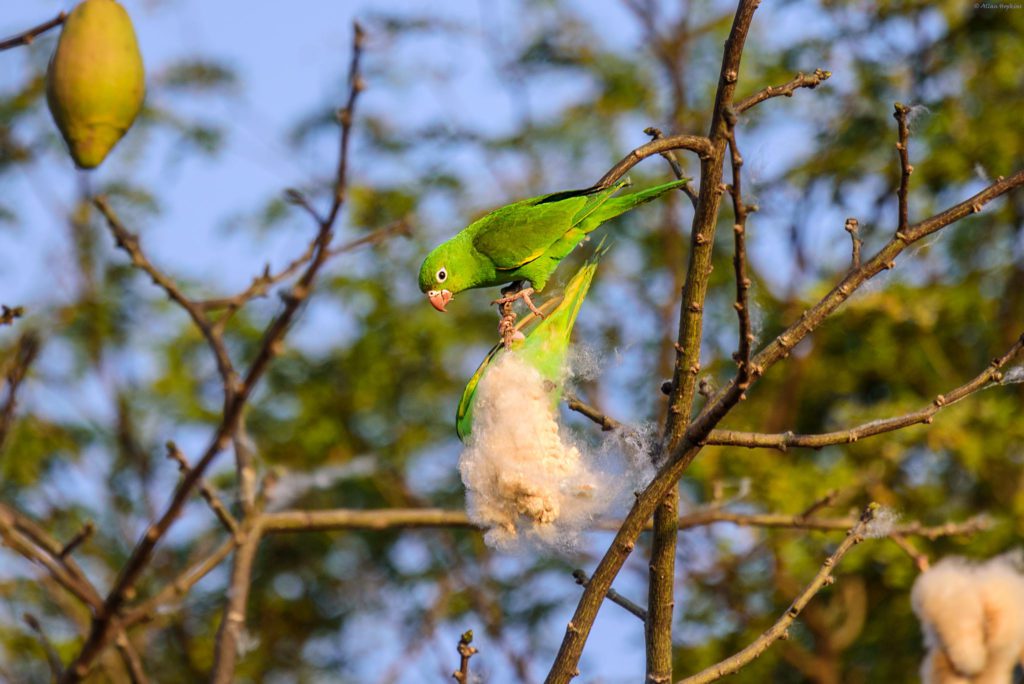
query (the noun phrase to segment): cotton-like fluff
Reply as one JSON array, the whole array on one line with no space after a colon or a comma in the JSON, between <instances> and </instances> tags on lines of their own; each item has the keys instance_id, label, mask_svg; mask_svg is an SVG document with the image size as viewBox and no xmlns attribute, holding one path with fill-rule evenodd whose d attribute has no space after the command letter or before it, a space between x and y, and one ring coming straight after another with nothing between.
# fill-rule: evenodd
<instances>
[{"instance_id":1,"label":"cotton-like fluff","mask_svg":"<svg viewBox=\"0 0 1024 684\"><path fill-rule=\"evenodd\" d=\"M1024 576L1021 572L1020 557L1014 554L997 557L985 563L976 564L959 557L946 558L921 574L915 583L911 595L913 610L921 621L928 651L921 667L921 677L924 684L1010 684L1014 668L1024 658Z\"/></svg>"},{"instance_id":2,"label":"cotton-like fluff","mask_svg":"<svg viewBox=\"0 0 1024 684\"><path fill-rule=\"evenodd\" d=\"M508 549L525 541L565 547L573 545L580 531L615 499L611 477L589 466L580 450L561 435L557 411L550 398L556 386L513 352L502 355L489 369L477 388L473 431L460 458L460 472L467 491L467 511L472 521L486 528L485 541L491 546Z\"/></svg>"}]
</instances>

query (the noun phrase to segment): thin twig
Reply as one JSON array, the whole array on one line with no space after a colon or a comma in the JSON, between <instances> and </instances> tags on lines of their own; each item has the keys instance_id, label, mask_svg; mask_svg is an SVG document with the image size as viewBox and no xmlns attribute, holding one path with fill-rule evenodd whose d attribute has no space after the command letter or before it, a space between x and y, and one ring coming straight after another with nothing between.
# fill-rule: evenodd
<instances>
[{"instance_id":1,"label":"thin twig","mask_svg":"<svg viewBox=\"0 0 1024 684\"><path fill-rule=\"evenodd\" d=\"M88 521L83 526L63 547L58 554L61 559L64 559L71 555L75 550L89 539L95 533L95 526L92 521Z\"/></svg>"},{"instance_id":2,"label":"thin twig","mask_svg":"<svg viewBox=\"0 0 1024 684\"><path fill-rule=\"evenodd\" d=\"M186 296L181 290L175 281L160 270L151 262L142 249L138 236L127 229L110 205L104 196L96 196L92 202L103 215L118 247L128 254L133 266L147 274L154 283L164 290L168 297L186 311L194 323L203 335L215 357L220 375L225 385L225 403L229 402L238 378L222 338L200 305Z\"/></svg>"},{"instance_id":3,"label":"thin twig","mask_svg":"<svg viewBox=\"0 0 1024 684\"><path fill-rule=\"evenodd\" d=\"M802 88L814 89L824 81L831 77L832 73L818 68L812 75L806 75L802 72L797 74L793 79L785 84L767 87L755 94L739 102L735 107L736 113L741 113L768 99L780 96L791 97L797 89Z\"/></svg>"},{"instance_id":4,"label":"thin twig","mask_svg":"<svg viewBox=\"0 0 1024 684\"><path fill-rule=\"evenodd\" d=\"M139 605L133 608L126 613L122 623L127 627L153 620L157 615L159 609L185 596L191 588L229 556L232 550L237 546L234 537L229 537L207 556L187 568L161 590Z\"/></svg>"},{"instance_id":5,"label":"thin twig","mask_svg":"<svg viewBox=\"0 0 1024 684\"><path fill-rule=\"evenodd\" d=\"M749 309L749 292L751 281L747 274L747 258L745 238L747 217L751 211L756 211L756 206L746 204L743 199L741 174L743 159L737 145L735 135L735 119L727 116L729 122L728 137L732 175L732 183L729 188L735 220L733 228L734 238L734 255L733 259L736 287L736 297L734 305L738 318L738 348L733 358L738 365L737 385L744 390L750 381L750 363L751 347L754 340Z\"/></svg>"},{"instance_id":6,"label":"thin twig","mask_svg":"<svg viewBox=\"0 0 1024 684\"><path fill-rule=\"evenodd\" d=\"M905 535L898 533L891 533L887 537L914 561L915 565L921 573L928 570L930 566L930 560L928 555L917 550L913 543L908 540Z\"/></svg>"},{"instance_id":7,"label":"thin twig","mask_svg":"<svg viewBox=\"0 0 1024 684\"><path fill-rule=\"evenodd\" d=\"M616 430L622 425L614 419L609 417L602 413L597 409L583 402L577 396L566 393L565 398L569 409L579 413L583 415L600 426L604 432Z\"/></svg>"},{"instance_id":8,"label":"thin twig","mask_svg":"<svg viewBox=\"0 0 1024 684\"><path fill-rule=\"evenodd\" d=\"M596 183L589 189L594 191L608 188L625 175L630 169L641 161L651 156L674 150L683 149L696 153L702 160L713 154L714 150L709 139L701 136L687 135L677 135L656 139L635 149L628 154L614 166Z\"/></svg>"},{"instance_id":9,"label":"thin twig","mask_svg":"<svg viewBox=\"0 0 1024 684\"><path fill-rule=\"evenodd\" d=\"M95 612L102 606L102 598L70 554L69 545L62 545L28 517L10 506L0 504L0 536L6 545L27 559L44 567L59 585ZM125 637L124 626L120 619L114 619L111 628L119 641L119 651L134 683L146 684L147 680L138 657Z\"/></svg>"},{"instance_id":10,"label":"thin twig","mask_svg":"<svg viewBox=\"0 0 1024 684\"><path fill-rule=\"evenodd\" d=\"M35 632L40 642L45 654L47 662L52 674L52 681L57 681L61 676L63 669L62 661L57 650L43 629L39 620L32 613L24 613L23 619L32 631Z\"/></svg>"},{"instance_id":11,"label":"thin twig","mask_svg":"<svg viewBox=\"0 0 1024 684\"><path fill-rule=\"evenodd\" d=\"M464 511L433 508L343 509L282 511L262 514L262 528L265 534L276 534L294 532L365 530L477 528ZM729 512L717 507L708 507L680 515L677 525L680 530L722 523L741 526L829 531L849 529L857 520L846 517L817 517L807 513L794 514L772 513L751 514ZM896 533L933 539L943 536L970 534L987 528L991 522L984 515L961 523L948 523L930 528L918 522L897 525L892 528ZM619 520L606 520L594 524L594 530L617 530L623 522ZM643 529L652 529L649 522Z\"/></svg>"},{"instance_id":12,"label":"thin twig","mask_svg":"<svg viewBox=\"0 0 1024 684\"><path fill-rule=\"evenodd\" d=\"M0 326L13 324L14 320L21 317L24 313L24 307L18 306L10 307L6 305L0 305Z\"/></svg>"},{"instance_id":13,"label":"thin twig","mask_svg":"<svg viewBox=\"0 0 1024 684\"><path fill-rule=\"evenodd\" d=\"M677 179L682 180L685 176L685 172L672 150L667 150L660 153L669 165L674 174ZM690 182L688 181L679 188L687 195L690 200L693 207L696 208L697 200L697 193ZM659 140L664 138L663 132L659 129L655 127L649 127L644 130L644 133L652 137L653 140Z\"/></svg>"},{"instance_id":14,"label":"thin twig","mask_svg":"<svg viewBox=\"0 0 1024 684\"><path fill-rule=\"evenodd\" d=\"M6 396L0 407L0 454L2 452L13 421L17 403L18 392L32 364L38 356L40 345L38 336L33 333L26 333L19 339L11 362L5 373L6 387Z\"/></svg>"},{"instance_id":15,"label":"thin twig","mask_svg":"<svg viewBox=\"0 0 1024 684\"><path fill-rule=\"evenodd\" d=\"M63 24L67 17L66 12L62 11L52 19L2 41L0 41L0 52L17 47L31 45L38 36L54 28Z\"/></svg>"},{"instance_id":16,"label":"thin twig","mask_svg":"<svg viewBox=\"0 0 1024 684\"><path fill-rule=\"evenodd\" d=\"M864 512L857 524L849 532L846 538L831 556L827 558L813 579L793 602L785 613L765 632L756 640L736 654L694 675L681 680L677 684L706 684L738 671L761 654L777 640L787 638L789 627L799 615L802 610L821 589L834 583L833 571L838 563L853 546L863 541L868 527L873 519L877 504L871 504Z\"/></svg>"},{"instance_id":17,"label":"thin twig","mask_svg":"<svg viewBox=\"0 0 1024 684\"><path fill-rule=\"evenodd\" d=\"M232 296L202 300L196 303L205 310L229 309L233 311L242 308L248 301L265 296L269 291L270 287L292 276L312 258L316 244L315 238L303 253L276 273L272 273L268 264L260 275L255 277L246 289ZM407 236L411 235L411 226L408 219L403 218L361 237L328 250L330 255L334 256L352 251L359 247L370 244L378 244L392 237L400 235ZM222 325L223 318L217 324Z\"/></svg>"},{"instance_id":18,"label":"thin twig","mask_svg":"<svg viewBox=\"0 0 1024 684\"><path fill-rule=\"evenodd\" d=\"M237 521L227 508L220 498L205 479L200 479L197 486L202 497L228 532L236 538L239 533L239 526ZM173 441L168 441L166 445L167 457L176 462L182 475L187 475L191 468L186 456L180 450Z\"/></svg>"},{"instance_id":19,"label":"thin twig","mask_svg":"<svg viewBox=\"0 0 1024 684\"><path fill-rule=\"evenodd\" d=\"M460 684L468 684L469 680L469 672L470 658L479 651L471 645L473 638L473 630L466 630L460 637L457 649L460 656L460 664L459 669L452 673L453 678Z\"/></svg>"},{"instance_id":20,"label":"thin twig","mask_svg":"<svg viewBox=\"0 0 1024 684\"><path fill-rule=\"evenodd\" d=\"M606 598L640 619L642 622L646 623L648 614L646 610L631 600L623 596L614 589L609 589L606 595ZM586 572L581 569L575 569L572 574L577 584L585 587L590 580Z\"/></svg>"},{"instance_id":21,"label":"thin twig","mask_svg":"<svg viewBox=\"0 0 1024 684\"><path fill-rule=\"evenodd\" d=\"M897 234L898 236L907 228L909 221L908 194L909 186L909 179L914 167L909 163L909 148L908 144L909 136L908 116L911 109L897 102L894 106L894 116L898 124L898 139L896 146L899 158L901 175L899 187L897 191L899 210Z\"/></svg>"},{"instance_id":22,"label":"thin twig","mask_svg":"<svg viewBox=\"0 0 1024 684\"><path fill-rule=\"evenodd\" d=\"M215 643L214 665L210 677L211 684L229 684L235 680L234 674L239 652L239 644L244 630L248 599L251 586L253 566L262 535L258 519L254 526L241 532L243 542L236 548L227 598Z\"/></svg>"},{"instance_id":23,"label":"thin twig","mask_svg":"<svg viewBox=\"0 0 1024 684\"><path fill-rule=\"evenodd\" d=\"M863 242L859 237L859 221L855 218L851 217L846 219L845 226L845 230L851 235L852 246L851 269L854 270L861 268L861 249Z\"/></svg>"}]
</instances>

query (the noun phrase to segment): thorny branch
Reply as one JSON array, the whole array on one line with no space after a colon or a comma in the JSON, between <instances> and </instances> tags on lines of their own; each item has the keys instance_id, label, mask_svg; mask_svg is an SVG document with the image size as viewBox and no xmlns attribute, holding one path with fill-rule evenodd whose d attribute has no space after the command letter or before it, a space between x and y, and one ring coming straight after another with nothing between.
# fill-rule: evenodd
<instances>
[{"instance_id":1,"label":"thorny branch","mask_svg":"<svg viewBox=\"0 0 1024 684\"><path fill-rule=\"evenodd\" d=\"M736 672L761 654L776 641L787 637L789 627L795 620L803 609L821 589L834 583L833 571L836 565L851 548L863 541L878 505L873 503L865 510L857 524L849 531L847 536L832 555L827 558L813 579L793 602L785 613L766 631L756 640L736 654L694 675L679 681L678 684L706 684Z\"/></svg>"},{"instance_id":2,"label":"thorny branch","mask_svg":"<svg viewBox=\"0 0 1024 684\"><path fill-rule=\"evenodd\" d=\"M63 24L67 17L66 12L61 11L56 17L0 42L0 52L17 47L31 45L38 36L46 32Z\"/></svg>"}]
</instances>

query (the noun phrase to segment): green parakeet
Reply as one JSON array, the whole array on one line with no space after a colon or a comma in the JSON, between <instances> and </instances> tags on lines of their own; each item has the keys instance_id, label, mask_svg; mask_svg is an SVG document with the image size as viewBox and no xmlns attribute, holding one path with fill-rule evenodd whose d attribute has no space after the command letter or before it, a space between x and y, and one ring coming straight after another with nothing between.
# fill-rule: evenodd
<instances>
[{"instance_id":1,"label":"green parakeet","mask_svg":"<svg viewBox=\"0 0 1024 684\"><path fill-rule=\"evenodd\" d=\"M475 221L459 233L433 250L425 259L419 273L419 286L436 310L443 312L454 295L465 290L529 281L534 291L541 291L561 260L589 234L604 222L685 183L685 178L620 197L612 197L628 180L601 191L582 190L554 193L523 200L500 208Z\"/></svg>"},{"instance_id":2,"label":"green parakeet","mask_svg":"<svg viewBox=\"0 0 1024 684\"><path fill-rule=\"evenodd\" d=\"M468 382L457 408L456 427L460 439L465 442L471 431L473 416L473 406L477 388L489 368L503 355L509 353L515 354L523 361L536 369L550 386L550 400L554 409L562 397L562 378L572 330L584 299L588 291L600 257L608 250L600 244L593 256L586 262L567 284L560 300L550 300L544 304L545 317L531 328L525 338L516 341L509 351L500 343L492 349ZM533 316L522 319L518 327L525 328L539 317Z\"/></svg>"}]
</instances>

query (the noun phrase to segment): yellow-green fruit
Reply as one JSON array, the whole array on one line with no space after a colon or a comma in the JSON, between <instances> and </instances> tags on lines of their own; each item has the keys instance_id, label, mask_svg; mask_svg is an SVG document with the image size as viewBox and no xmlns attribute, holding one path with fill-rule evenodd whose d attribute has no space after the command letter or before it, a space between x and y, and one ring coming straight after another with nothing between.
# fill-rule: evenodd
<instances>
[{"instance_id":1,"label":"yellow-green fruit","mask_svg":"<svg viewBox=\"0 0 1024 684\"><path fill-rule=\"evenodd\" d=\"M72 157L79 167L88 169L98 166L131 126L141 108L144 95L144 69L134 30L127 12L114 0L84 0L72 11L65 23L47 74L47 98L51 113L67 144Z\"/></svg>"}]
</instances>

